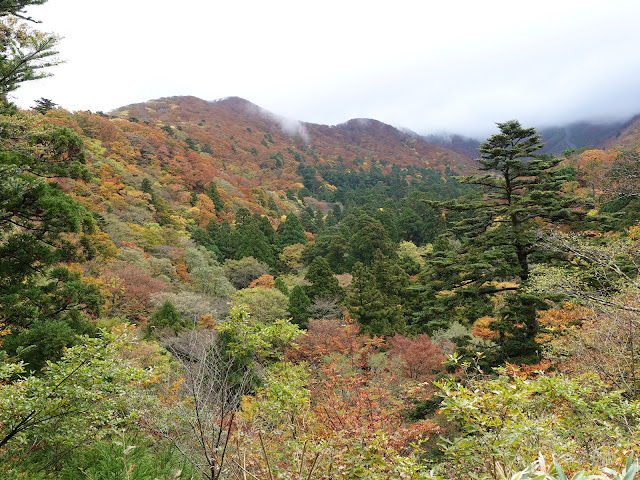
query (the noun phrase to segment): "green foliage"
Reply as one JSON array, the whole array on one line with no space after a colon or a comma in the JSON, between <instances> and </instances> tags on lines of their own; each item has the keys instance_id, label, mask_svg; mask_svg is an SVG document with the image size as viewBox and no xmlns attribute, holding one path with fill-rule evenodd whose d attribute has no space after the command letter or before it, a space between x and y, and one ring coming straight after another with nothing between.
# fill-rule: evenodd
<instances>
[{"instance_id":1,"label":"green foliage","mask_svg":"<svg viewBox=\"0 0 640 480\"><path fill-rule=\"evenodd\" d=\"M235 291L234 287L225 276L225 271L217 262L214 255L201 247L198 249L189 248L185 249L185 259L192 282L192 288L196 291L207 295L214 299L223 300L228 300Z\"/></svg>"},{"instance_id":2,"label":"green foliage","mask_svg":"<svg viewBox=\"0 0 640 480\"><path fill-rule=\"evenodd\" d=\"M312 284L305 287L305 292L311 300L317 297L332 298L337 298L342 299L344 293L337 280L334 276L327 261L321 257L316 257L311 263L304 278Z\"/></svg>"},{"instance_id":3,"label":"green foliage","mask_svg":"<svg viewBox=\"0 0 640 480\"><path fill-rule=\"evenodd\" d=\"M140 190L151 195L153 193L151 181L147 178L144 178L141 183L141 185Z\"/></svg>"},{"instance_id":4,"label":"green foliage","mask_svg":"<svg viewBox=\"0 0 640 480\"><path fill-rule=\"evenodd\" d=\"M377 252L380 252L384 256L390 257L394 255L394 245L391 240L387 231L380 222L369 217L361 217L356 223L354 227L354 233L349 242L349 252L352 264L360 262L367 266L371 265Z\"/></svg>"},{"instance_id":5,"label":"green foliage","mask_svg":"<svg viewBox=\"0 0 640 480\"><path fill-rule=\"evenodd\" d=\"M261 262L265 263L271 267L275 267L276 255L276 239L275 232L267 218L256 215L247 218L240 222L234 231L234 236L237 246L235 253L235 258L240 259L244 257L252 257Z\"/></svg>"},{"instance_id":6,"label":"green foliage","mask_svg":"<svg viewBox=\"0 0 640 480\"><path fill-rule=\"evenodd\" d=\"M233 286L238 289L246 288L253 281L263 275L268 274L269 270L269 266L259 261L255 258L249 256L236 260L227 259L223 265L224 273Z\"/></svg>"},{"instance_id":7,"label":"green foliage","mask_svg":"<svg viewBox=\"0 0 640 480\"><path fill-rule=\"evenodd\" d=\"M315 243L307 246L303 254L304 261L309 264L312 262L315 257L322 257L326 259L332 271L336 273L342 273L348 270L347 257L348 243L343 234L330 230L317 235Z\"/></svg>"},{"instance_id":8,"label":"green foliage","mask_svg":"<svg viewBox=\"0 0 640 480\"><path fill-rule=\"evenodd\" d=\"M56 183L45 181L51 177L88 178L81 139L69 130L61 127L37 124L33 118L22 114L0 115L0 138L3 148L0 152L0 316L12 331L12 336L5 347L9 352L29 361L32 369L41 367L44 361L58 358L64 346L72 345L76 334L90 332L84 313L97 314L100 310L102 298L97 287L84 282L79 274L57 266L60 261L68 262L86 260L92 253L87 238L81 235L95 232L94 220L81 205L63 192ZM46 331L52 334L53 345L46 345L46 336L37 338ZM65 326L55 326L52 321L64 322Z\"/></svg>"},{"instance_id":9,"label":"green foliage","mask_svg":"<svg viewBox=\"0 0 640 480\"><path fill-rule=\"evenodd\" d=\"M482 478L485 474L495 477L496 464L509 474L509 469L526 464L542 450L564 460L571 470L596 468L614 464L627 449L638 441L638 402L626 399L620 391L610 391L605 384L593 377L570 378L558 375L542 375L532 379L502 376L496 379L472 380L464 385L445 380L437 383L445 397L438 410L460 429L457 437L444 439L442 446L447 461L443 465L452 476L473 473L473 478Z\"/></svg>"},{"instance_id":10,"label":"green foliage","mask_svg":"<svg viewBox=\"0 0 640 480\"><path fill-rule=\"evenodd\" d=\"M41 450L49 462L56 462L67 453L81 445L85 445L100 438L109 432L105 427L116 428L130 426L137 413L129 407L141 383L151 377L149 372L131 366L120 357L120 349L124 348L129 340L126 329L119 334L104 333L96 338L84 336L78 345L67 349L59 362L49 362L39 376L21 376L24 369L21 364L13 364L11 368L3 367L2 372L5 382L10 375L17 379L0 385L0 452L8 458L24 458Z\"/></svg>"},{"instance_id":11,"label":"green foliage","mask_svg":"<svg viewBox=\"0 0 640 480\"><path fill-rule=\"evenodd\" d=\"M310 378L310 373L305 365L297 365L287 362L276 362L266 367L264 385L257 390L252 406L244 405L244 410L248 413L255 413L259 422L263 428L291 430L291 433L295 436L299 427L294 420L308 409L310 401L310 392L308 386Z\"/></svg>"},{"instance_id":12,"label":"green foliage","mask_svg":"<svg viewBox=\"0 0 640 480\"><path fill-rule=\"evenodd\" d=\"M170 478L178 480L194 480L198 477L189 464L185 465L183 460L170 444L141 434L128 435L123 429L119 435L116 431L106 439L97 441L87 446L83 446L70 453L57 468L57 478L68 480L111 480L116 478L131 480L151 480L157 478ZM42 466L35 460L20 464L9 464L0 469L6 479L28 478L34 480L38 479L53 478L47 473L41 473L41 477L35 472Z\"/></svg>"},{"instance_id":13,"label":"green foliage","mask_svg":"<svg viewBox=\"0 0 640 480\"><path fill-rule=\"evenodd\" d=\"M243 305L232 307L228 318L216 326L221 344L229 359L243 368L253 367L256 363L267 363L280 358L285 348L289 345L302 333L298 326L285 319L279 319L268 324L252 319Z\"/></svg>"},{"instance_id":14,"label":"green foliage","mask_svg":"<svg viewBox=\"0 0 640 480\"><path fill-rule=\"evenodd\" d=\"M51 100L43 97L40 99L35 101L37 105L33 107L34 110L43 115L57 106L58 105Z\"/></svg>"},{"instance_id":15,"label":"green foliage","mask_svg":"<svg viewBox=\"0 0 640 480\"><path fill-rule=\"evenodd\" d=\"M297 215L292 213L287 215L285 221L281 222L276 231L277 236L278 234L279 243L282 247L299 243L304 244L306 243L306 237L303 230Z\"/></svg>"},{"instance_id":16,"label":"green foliage","mask_svg":"<svg viewBox=\"0 0 640 480\"><path fill-rule=\"evenodd\" d=\"M30 29L26 24L19 22L18 18L32 20L24 16L24 8L29 6L43 3L47 0L5 0L0 5L0 36L1 40L0 81L0 99L5 103L7 99L7 94L17 89L23 82L40 79L51 75L45 70L59 63L55 49L58 42L57 36Z\"/></svg>"},{"instance_id":17,"label":"green foliage","mask_svg":"<svg viewBox=\"0 0 640 480\"><path fill-rule=\"evenodd\" d=\"M277 277L274 282L274 288L275 288L283 293L284 295L289 296L290 293L288 288L282 277Z\"/></svg>"},{"instance_id":18,"label":"green foliage","mask_svg":"<svg viewBox=\"0 0 640 480\"><path fill-rule=\"evenodd\" d=\"M174 306L169 300L166 300L158 310L151 315L151 319L147 326L147 334L161 335L164 332L168 331L176 333L186 327L186 323Z\"/></svg>"},{"instance_id":19,"label":"green foliage","mask_svg":"<svg viewBox=\"0 0 640 480\"><path fill-rule=\"evenodd\" d=\"M549 356L574 359L581 368L593 369L604 379L636 398L640 397L640 380L637 374L640 365L638 361L638 338L640 327L637 321L640 297L640 272L638 268L640 255L640 242L638 236L638 227L633 227L626 235L587 236L549 231L540 233L541 248L571 256L572 261L557 266L535 267L527 290L536 293L541 292L570 298L572 303L588 307L586 318L580 320L581 328L567 328L563 335L548 345L547 350Z\"/></svg>"},{"instance_id":20,"label":"green foliage","mask_svg":"<svg viewBox=\"0 0 640 480\"><path fill-rule=\"evenodd\" d=\"M269 289L267 288L257 287L238 290L232 297L235 304L241 304L245 305L247 310L258 322L267 323L271 323L279 319L288 317L287 307L289 300L282 292L273 288Z\"/></svg>"},{"instance_id":21,"label":"green foliage","mask_svg":"<svg viewBox=\"0 0 640 480\"><path fill-rule=\"evenodd\" d=\"M457 297L466 296L480 300L492 295L494 299L507 297L503 304L493 315L501 319L491 326L501 334L503 353L506 357L519 357L520 361L534 361L537 347L534 339L539 329L536 312L544 306L542 299L521 291L520 286L529 280L531 265L546 260L535 248L535 231L543 223L568 223L578 215L571 209L579 205L575 197L561 191L566 178L557 168L560 160L535 153L543 146L534 128L523 129L516 120L498 124L501 132L491 137L478 148L482 155L480 169L488 174L461 178L461 182L480 187L483 195L465 201L448 203L447 207L462 213L461 219L453 229L461 242L459 247L429 263L428 282L439 282L438 289L453 291Z\"/></svg>"},{"instance_id":22,"label":"green foliage","mask_svg":"<svg viewBox=\"0 0 640 480\"><path fill-rule=\"evenodd\" d=\"M215 207L217 213L221 212L224 208L224 202L223 202L219 192L217 186L214 182L210 182L205 188L205 193L212 201Z\"/></svg>"},{"instance_id":23,"label":"green foliage","mask_svg":"<svg viewBox=\"0 0 640 480\"><path fill-rule=\"evenodd\" d=\"M543 456L539 454L538 459L524 470L515 474L511 479L516 480L568 480L560 463L554 459L552 465L547 466ZM602 468L602 474L590 474L583 471L575 473L570 480L634 480L638 471L638 462L631 457L629 457L623 470L620 472L607 467ZM505 479L504 472L500 472Z\"/></svg>"},{"instance_id":24,"label":"green foliage","mask_svg":"<svg viewBox=\"0 0 640 480\"><path fill-rule=\"evenodd\" d=\"M305 292L303 287L297 284L292 290L289 297L288 313L291 317L293 322L303 328L307 327L309 315L309 308L311 304L311 301Z\"/></svg>"},{"instance_id":25,"label":"green foliage","mask_svg":"<svg viewBox=\"0 0 640 480\"><path fill-rule=\"evenodd\" d=\"M387 259L379 257L373 267L369 268L359 262L353 269L353 282L350 295L347 302L350 315L359 322L364 332L377 335L392 335L396 332L403 332L406 328L406 320L401 298L407 286L407 275L396 265L390 265Z\"/></svg>"}]
</instances>

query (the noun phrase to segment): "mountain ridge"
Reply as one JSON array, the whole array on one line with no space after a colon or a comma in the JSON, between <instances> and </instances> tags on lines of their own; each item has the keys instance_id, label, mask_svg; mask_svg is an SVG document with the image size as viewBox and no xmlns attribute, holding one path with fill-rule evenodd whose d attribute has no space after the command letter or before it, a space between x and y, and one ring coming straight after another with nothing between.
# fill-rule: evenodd
<instances>
[{"instance_id":1,"label":"mountain ridge","mask_svg":"<svg viewBox=\"0 0 640 480\"><path fill-rule=\"evenodd\" d=\"M280 116L239 97L231 97L210 101L191 96L172 96L129 105L112 111L111 115L124 119L147 122L163 127L177 128L194 140L209 144L217 156L228 157L234 146L251 151L262 161L266 152L255 144L260 143L269 150L277 149L284 155L284 150L294 148L305 150L318 164L325 164L341 158L347 168L360 167L375 164L434 168L443 172L447 167L464 172L471 171L473 162L469 157L442 146L409 136L395 127L373 119L352 119L337 125L325 125L303 122ZM257 139L254 131L261 132L264 138ZM219 148L214 148L212 143L216 143Z\"/></svg>"}]
</instances>

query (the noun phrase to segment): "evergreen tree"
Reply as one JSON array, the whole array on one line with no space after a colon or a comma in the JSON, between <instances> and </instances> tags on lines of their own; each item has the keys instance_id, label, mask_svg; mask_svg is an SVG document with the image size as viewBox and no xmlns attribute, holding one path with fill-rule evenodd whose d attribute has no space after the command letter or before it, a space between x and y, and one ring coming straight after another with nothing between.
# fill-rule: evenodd
<instances>
[{"instance_id":1,"label":"evergreen tree","mask_svg":"<svg viewBox=\"0 0 640 480\"><path fill-rule=\"evenodd\" d=\"M168 330L176 333L186 327L185 321L183 320L173 304L167 299L160 308L152 314L151 319L147 326L147 334L157 334Z\"/></svg>"},{"instance_id":2,"label":"evergreen tree","mask_svg":"<svg viewBox=\"0 0 640 480\"><path fill-rule=\"evenodd\" d=\"M19 87L22 82L48 76L43 69L56 63L53 49L57 41L55 36L31 30L11 20L2 22L2 41L0 47L0 139L2 146L0 152L0 319L12 333L4 339L3 350L28 362L31 369L37 369L47 360L55 360L66 347L74 343L78 333L90 333L94 331L85 314L98 314L102 301L98 287L82 282L80 275L59 266L60 262L82 261L92 255L89 236L95 229L95 222L83 206L64 193L62 187L48 179L57 178L88 180L90 175L86 166L82 140L70 129L52 125L34 123L33 116L21 113L7 102L7 94ZM43 4L45 0L9 0L0 2L0 18L16 17L28 20L24 9L31 5Z\"/></svg>"},{"instance_id":3,"label":"evergreen tree","mask_svg":"<svg viewBox=\"0 0 640 480\"><path fill-rule=\"evenodd\" d=\"M383 255L389 257L393 255L395 246L391 241L385 228L379 221L366 216L364 216L358 219L353 229L354 232L349 242L349 253L352 263L360 262L366 265L371 265L378 250Z\"/></svg>"},{"instance_id":4,"label":"evergreen tree","mask_svg":"<svg viewBox=\"0 0 640 480\"><path fill-rule=\"evenodd\" d=\"M277 277L274 282L274 288L278 289L280 291L287 296L289 296L290 292L284 281L283 281L281 277Z\"/></svg>"},{"instance_id":5,"label":"evergreen tree","mask_svg":"<svg viewBox=\"0 0 640 480\"><path fill-rule=\"evenodd\" d=\"M273 254L271 246L263 232L254 223L250 223L237 229L235 237L238 242L237 249L235 255L236 259L240 259L244 257L252 257L271 266L275 264L275 258Z\"/></svg>"},{"instance_id":6,"label":"evergreen tree","mask_svg":"<svg viewBox=\"0 0 640 480\"><path fill-rule=\"evenodd\" d=\"M421 216L411 207L407 205L401 212L398 218L398 225L401 238L408 241L412 241L417 244L422 244L425 231L425 226Z\"/></svg>"},{"instance_id":7,"label":"evergreen tree","mask_svg":"<svg viewBox=\"0 0 640 480\"><path fill-rule=\"evenodd\" d=\"M321 257L316 257L311 263L304 278L312 284L305 287L307 295L311 300L317 297L334 298L342 298L344 293L339 284L338 280L334 277L327 260Z\"/></svg>"},{"instance_id":8,"label":"evergreen tree","mask_svg":"<svg viewBox=\"0 0 640 480\"><path fill-rule=\"evenodd\" d=\"M237 241L235 233L230 224L225 220L219 225L214 221L209 222L206 229L217 249L213 249L215 253L220 252L219 259L223 260L236 257Z\"/></svg>"},{"instance_id":9,"label":"evergreen tree","mask_svg":"<svg viewBox=\"0 0 640 480\"><path fill-rule=\"evenodd\" d=\"M316 237L315 243L307 245L303 253L303 261L309 265L315 257L322 257L326 259L331 269L335 273L342 273L348 270L346 255L348 243L343 235L333 228L331 231L326 231Z\"/></svg>"},{"instance_id":10,"label":"evergreen tree","mask_svg":"<svg viewBox=\"0 0 640 480\"><path fill-rule=\"evenodd\" d=\"M236 226L240 225L245 222L245 221L251 217L251 212L246 208L241 206L235 214L236 220Z\"/></svg>"},{"instance_id":11,"label":"evergreen tree","mask_svg":"<svg viewBox=\"0 0 640 480\"><path fill-rule=\"evenodd\" d=\"M309 313L308 309L311 304L312 303L302 287L297 284L292 290L289 297L289 302L288 311L292 318L293 323L297 324L302 328L306 328L308 324Z\"/></svg>"},{"instance_id":12,"label":"evergreen tree","mask_svg":"<svg viewBox=\"0 0 640 480\"><path fill-rule=\"evenodd\" d=\"M504 356L532 360L537 348L535 337L539 330L536 312L545 305L542 299L527 293L522 287L528 280L531 262L543 260L535 244L535 230L544 225L568 222L575 218L572 208L578 205L574 197L562 193L561 188L567 178L556 168L561 160L536 153L543 145L533 128L523 129L516 120L498 124L501 133L492 136L479 147L481 170L489 173L477 176L461 177L460 182L480 187L482 195L467 202L448 203L446 207L464 212L463 219L453 228L462 243L455 254L440 258L437 264L431 263L431 281L438 279L443 290L452 290L458 295L486 297L501 294L505 299L505 305L495 316L500 319L490 326L500 332Z\"/></svg>"},{"instance_id":13,"label":"evergreen tree","mask_svg":"<svg viewBox=\"0 0 640 480\"><path fill-rule=\"evenodd\" d=\"M375 334L393 334L394 330L391 324L391 319L389 309L390 305L377 287L375 277L369 268L359 262L354 266L353 273L353 281L351 287L352 294L348 299L347 304L350 316L358 321L362 328L363 332Z\"/></svg>"},{"instance_id":14,"label":"evergreen tree","mask_svg":"<svg viewBox=\"0 0 640 480\"><path fill-rule=\"evenodd\" d=\"M147 178L146 178L142 180L140 190L145 193L152 195L153 193L151 181Z\"/></svg>"},{"instance_id":15,"label":"evergreen tree","mask_svg":"<svg viewBox=\"0 0 640 480\"><path fill-rule=\"evenodd\" d=\"M276 232L273 228L271 223L267 217L258 214L254 214L251 219L251 220L262 232L270 245L275 248L277 245L277 237Z\"/></svg>"},{"instance_id":16,"label":"evergreen tree","mask_svg":"<svg viewBox=\"0 0 640 480\"><path fill-rule=\"evenodd\" d=\"M224 202L223 202L219 192L217 186L214 182L210 182L205 188L205 193L212 201L215 207L217 213L221 212L224 207Z\"/></svg>"},{"instance_id":17,"label":"evergreen tree","mask_svg":"<svg viewBox=\"0 0 640 480\"><path fill-rule=\"evenodd\" d=\"M314 212L309 208L305 208L301 213L299 220L303 229L306 231L313 233L317 233L316 229L316 225L314 220L315 216Z\"/></svg>"},{"instance_id":18,"label":"evergreen tree","mask_svg":"<svg viewBox=\"0 0 640 480\"><path fill-rule=\"evenodd\" d=\"M275 267L276 257L276 235L268 219L259 215L255 215L252 217L246 217L243 222L238 225L234 233L234 238L237 243L235 254L236 259L247 257L253 257L262 262L267 263L271 268Z\"/></svg>"},{"instance_id":19,"label":"evergreen tree","mask_svg":"<svg viewBox=\"0 0 640 480\"><path fill-rule=\"evenodd\" d=\"M58 105L51 100L43 97L40 99L35 101L36 105L32 108L41 114L43 115L57 106Z\"/></svg>"},{"instance_id":20,"label":"evergreen tree","mask_svg":"<svg viewBox=\"0 0 640 480\"><path fill-rule=\"evenodd\" d=\"M277 233L280 246L282 247L299 243L306 244L306 238L298 217L294 213L290 213L286 217L284 221L280 223L276 232Z\"/></svg>"},{"instance_id":21,"label":"evergreen tree","mask_svg":"<svg viewBox=\"0 0 640 480\"><path fill-rule=\"evenodd\" d=\"M408 276L401 267L378 253L371 267L367 267L360 262L354 267L353 276L352 293L347 302L351 316L357 320L362 325L363 331L378 335L392 335L398 332L404 332L406 328L409 301Z\"/></svg>"},{"instance_id":22,"label":"evergreen tree","mask_svg":"<svg viewBox=\"0 0 640 480\"><path fill-rule=\"evenodd\" d=\"M59 63L56 57L57 53L54 49L58 42L58 38L54 35L28 29L18 23L3 22L2 35L2 41L0 45L0 101L6 103L8 94L18 88L22 82L40 79L49 76L46 69ZM33 22L37 21L26 15L26 8L33 5L39 5L44 3L48 0L2 0L0 4L0 18L13 17Z\"/></svg>"},{"instance_id":23,"label":"evergreen tree","mask_svg":"<svg viewBox=\"0 0 640 480\"><path fill-rule=\"evenodd\" d=\"M279 211L278 207L273 197L270 196L268 200L267 208L274 214L277 215Z\"/></svg>"}]
</instances>

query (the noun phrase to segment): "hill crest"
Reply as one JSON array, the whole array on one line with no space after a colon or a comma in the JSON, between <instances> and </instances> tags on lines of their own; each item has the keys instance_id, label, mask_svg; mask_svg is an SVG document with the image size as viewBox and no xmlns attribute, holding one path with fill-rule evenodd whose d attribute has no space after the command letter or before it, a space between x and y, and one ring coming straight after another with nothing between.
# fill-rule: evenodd
<instances>
[{"instance_id":1,"label":"hill crest","mask_svg":"<svg viewBox=\"0 0 640 480\"><path fill-rule=\"evenodd\" d=\"M253 153L259 164L277 152L284 154L285 150L299 149L313 158L316 163L329 164L341 157L347 167L365 166L382 162L382 167L394 165L432 168L443 171L448 167L461 172L466 172L474 168L471 158L445 147L409 135L392 126L373 119L358 118L333 126L308 123L280 116L240 97L228 97L209 102L193 96L176 96L157 99L116 109L112 114L120 118L146 122L162 127L177 128L194 140L211 145L226 146L222 149L218 148L215 154L230 160L229 152L234 147Z\"/></svg>"}]
</instances>

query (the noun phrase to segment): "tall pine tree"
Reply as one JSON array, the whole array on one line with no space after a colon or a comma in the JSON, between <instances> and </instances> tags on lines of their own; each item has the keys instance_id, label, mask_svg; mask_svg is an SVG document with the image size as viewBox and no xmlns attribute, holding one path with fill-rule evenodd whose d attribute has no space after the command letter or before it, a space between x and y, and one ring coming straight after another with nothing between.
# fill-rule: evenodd
<instances>
[{"instance_id":1,"label":"tall pine tree","mask_svg":"<svg viewBox=\"0 0 640 480\"><path fill-rule=\"evenodd\" d=\"M543 298L527 293L523 288L529 277L531 265L545 260L536 245L535 231L540 227L569 222L575 217L574 207L578 204L575 197L562 193L562 187L566 179L557 167L561 160L536 153L544 146L534 128L522 128L519 122L514 120L498 124L501 133L493 135L479 147L482 157L478 160L485 174L459 178L461 182L478 187L481 194L470 200L446 204L446 208L460 211L462 219L452 229L461 243L455 254L439 258L437 263L429 264L430 280L439 283L439 290L453 291L455 295L470 298L494 297L497 308L491 328L499 332L504 356L513 359L517 357L520 361L534 360L537 347L535 337L539 329L536 312L545 306Z\"/></svg>"}]
</instances>

